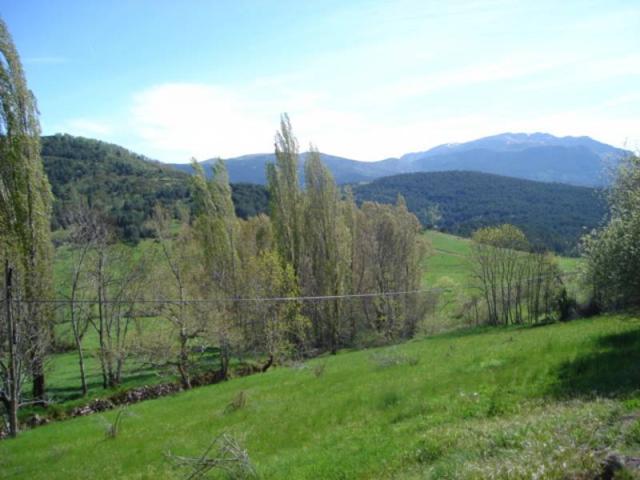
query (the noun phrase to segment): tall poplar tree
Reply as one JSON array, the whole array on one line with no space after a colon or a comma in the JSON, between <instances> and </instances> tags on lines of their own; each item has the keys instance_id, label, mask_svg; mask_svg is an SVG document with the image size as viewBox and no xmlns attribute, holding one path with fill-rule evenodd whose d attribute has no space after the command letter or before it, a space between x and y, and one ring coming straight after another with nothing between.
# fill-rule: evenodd
<instances>
[{"instance_id":1,"label":"tall poplar tree","mask_svg":"<svg viewBox=\"0 0 640 480\"><path fill-rule=\"evenodd\" d=\"M227 170L222 160L217 161L213 169L213 178L208 182L201 166L193 159L192 164L195 171L193 179L193 188L196 210L196 219L194 223L195 237L201 248L205 272L204 287L202 294L213 300L217 299L224 308L219 308L215 331L218 338L220 351L220 372L223 378L227 377L234 330L234 321L238 315L237 302L225 303L224 298L239 296L239 286L240 265L237 248L237 234L238 222L233 205Z\"/></svg>"},{"instance_id":2,"label":"tall poplar tree","mask_svg":"<svg viewBox=\"0 0 640 480\"><path fill-rule=\"evenodd\" d=\"M305 208L304 222L306 269L304 277L300 279L307 295L320 296L337 296L346 293L350 255L351 251L349 232L340 207L340 198L337 186L328 168L322 164L319 153L315 148L311 148L305 167ZM333 354L339 346L343 320L342 303L339 297L319 303L310 313L317 344L329 348Z\"/></svg>"},{"instance_id":3,"label":"tall poplar tree","mask_svg":"<svg viewBox=\"0 0 640 480\"><path fill-rule=\"evenodd\" d=\"M33 300L47 297L51 290L51 266L52 248L50 240L51 190L40 157L40 129L35 98L27 86L19 56L5 23L0 19L0 139L0 253L3 257L8 280L12 276L13 298L24 300L22 308L15 308L5 316L13 323L7 323L0 353L3 359L2 367L3 383L0 397L5 405L11 405L10 412L12 418L19 405L21 392L19 383L28 370L33 380L33 394L36 399L43 399L45 394L44 359L50 324L50 311L42 304L33 302ZM17 425L10 425L13 435L17 432ZM5 362L5 352L9 352L9 359ZM12 305L5 305L11 311Z\"/></svg>"},{"instance_id":4,"label":"tall poplar tree","mask_svg":"<svg viewBox=\"0 0 640 480\"><path fill-rule=\"evenodd\" d=\"M276 164L267 164L267 178L271 201L270 212L279 252L284 261L292 265L296 274L299 275L302 264L303 240L303 207L298 175L299 151L297 140L293 134L288 114L282 114L281 119L281 126L280 131L276 133L275 146Z\"/></svg>"}]
</instances>

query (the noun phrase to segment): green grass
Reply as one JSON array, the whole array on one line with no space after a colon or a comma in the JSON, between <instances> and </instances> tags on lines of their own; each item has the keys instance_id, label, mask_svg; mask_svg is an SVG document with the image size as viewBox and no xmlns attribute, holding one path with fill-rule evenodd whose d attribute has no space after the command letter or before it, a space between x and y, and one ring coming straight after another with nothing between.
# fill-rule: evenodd
<instances>
[{"instance_id":1,"label":"green grass","mask_svg":"<svg viewBox=\"0 0 640 480\"><path fill-rule=\"evenodd\" d=\"M467 286L472 283L470 258L471 254L471 239L464 238L428 229L424 234L431 244L432 252L426 262L426 268L425 281L430 285L436 284L444 277L448 277L456 283L463 286ZM582 259L570 257L557 257L561 271L567 273L576 271Z\"/></svg>"},{"instance_id":2,"label":"green grass","mask_svg":"<svg viewBox=\"0 0 640 480\"><path fill-rule=\"evenodd\" d=\"M640 396L635 392L640 383L640 320L631 317L609 316L541 327L484 328L419 339L397 346L348 353L317 359L300 368L281 368L129 407L130 416L123 417L121 432L115 439L105 439L103 423L97 415L52 424L23 433L18 439L0 442L0 463L3 478L57 479L84 478L184 478L184 471L174 470L164 455L168 451L181 455L199 455L221 431L242 438L260 478L332 479L357 478L530 478L544 466L545 478L577 478L578 474L595 473L606 448L638 451L638 425L625 426L621 416L640 405ZM233 411L226 407L242 390L246 396L246 405ZM326 365L319 376L313 372L318 364ZM103 416L113 419L115 411Z\"/></svg>"},{"instance_id":3,"label":"green grass","mask_svg":"<svg viewBox=\"0 0 640 480\"><path fill-rule=\"evenodd\" d=\"M436 285L443 277L447 277L457 284L462 286L467 285L471 282L471 270L470 257L471 251L470 244L470 240L431 230L425 232L426 238L430 241L432 250L431 254L427 260L425 279L428 285Z\"/></svg>"}]
</instances>

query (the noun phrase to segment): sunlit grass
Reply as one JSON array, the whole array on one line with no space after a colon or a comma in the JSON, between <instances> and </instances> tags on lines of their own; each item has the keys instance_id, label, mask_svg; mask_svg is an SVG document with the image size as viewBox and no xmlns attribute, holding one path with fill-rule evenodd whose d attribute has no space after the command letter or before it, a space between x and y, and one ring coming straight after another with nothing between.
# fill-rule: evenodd
<instances>
[{"instance_id":1,"label":"sunlit grass","mask_svg":"<svg viewBox=\"0 0 640 480\"><path fill-rule=\"evenodd\" d=\"M242 437L261 478L488 478L531 478L536 468L545 463L548 472L584 472L597 467L603 447L637 448L620 442L618 418L624 411L639 404L640 398L635 391L640 382L640 321L635 318L612 316L534 328L486 328L431 337L381 349L344 353L309 362L305 368L277 368L271 371L132 406L116 439L105 440L102 422L95 416L65 421L26 432L17 440L0 443L5 478L180 478L185 473L174 471L163 454L169 450L178 454L197 455L222 431ZM226 408L242 390L247 395L244 407L231 412ZM321 376L315 375L313 366L320 361L326 365ZM379 358L399 358L411 361L381 362ZM555 473L543 478L562 478Z\"/></svg>"}]
</instances>

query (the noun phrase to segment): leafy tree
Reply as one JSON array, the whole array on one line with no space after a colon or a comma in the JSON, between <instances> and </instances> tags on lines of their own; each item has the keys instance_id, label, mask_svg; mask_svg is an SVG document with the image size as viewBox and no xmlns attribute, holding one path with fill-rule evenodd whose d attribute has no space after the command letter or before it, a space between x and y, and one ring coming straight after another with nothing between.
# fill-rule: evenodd
<instances>
[{"instance_id":1,"label":"leafy tree","mask_svg":"<svg viewBox=\"0 0 640 480\"><path fill-rule=\"evenodd\" d=\"M240 266L237 248L237 219L233 205L227 172L223 161L219 159L214 168L214 177L208 181L201 167L195 160L191 163L195 171L193 181L196 215L194 226L196 241L200 244L202 259L205 267L201 293L205 299L220 301L217 311L215 331L218 337L220 353L220 371L223 378L227 377L231 351L237 331L234 321L238 315L237 302L226 302L225 298L234 298L238 296L240 283Z\"/></svg>"},{"instance_id":2,"label":"leafy tree","mask_svg":"<svg viewBox=\"0 0 640 480\"><path fill-rule=\"evenodd\" d=\"M206 346L208 336L210 332L207 315L201 315L199 311L187 302L191 299L197 297L198 287L196 280L202 278L198 261L197 247L192 230L186 223L179 226L177 232L172 232L171 219L167 211L158 205L152 222L155 232L158 249L155 253L153 276L155 280L154 294L160 303L157 316L166 321L166 325L159 328L145 330L141 335L138 344L138 354L156 368L171 369L178 374L183 388L190 389L192 385L192 376L200 358L193 351L204 351ZM168 299L178 302L164 303Z\"/></svg>"},{"instance_id":3,"label":"leafy tree","mask_svg":"<svg viewBox=\"0 0 640 480\"><path fill-rule=\"evenodd\" d=\"M424 257L427 247L420 233L421 227L416 217L408 211L403 199L400 195L395 206L368 202L363 203L359 222L357 235L354 239L360 256L359 260L362 278L362 287L368 292L378 292L383 294L363 301L364 311L370 327L387 340L412 337L415 333L419 322L425 314L426 305L421 295L417 291L421 289ZM393 292L404 292L397 295Z\"/></svg>"},{"instance_id":4,"label":"leafy tree","mask_svg":"<svg viewBox=\"0 0 640 480\"><path fill-rule=\"evenodd\" d=\"M276 135L275 147L276 163L267 165L268 188L270 196L270 214L273 224L279 252L284 261L292 265L296 274L299 274L302 262L303 240L302 226L303 222L302 199L298 176L299 150L297 140L293 134L288 114L283 114L281 118L281 125L280 130Z\"/></svg>"},{"instance_id":5,"label":"leafy tree","mask_svg":"<svg viewBox=\"0 0 640 480\"><path fill-rule=\"evenodd\" d=\"M472 264L474 279L486 306L488 321L491 325L521 323L527 320L533 323L537 322L542 314L550 315L555 306L556 296L562 286L558 264L553 256L539 252L529 252L530 246L526 237L522 231L512 225L505 224L497 227L487 227L474 232L472 247Z\"/></svg>"},{"instance_id":6,"label":"leafy tree","mask_svg":"<svg viewBox=\"0 0 640 480\"><path fill-rule=\"evenodd\" d=\"M305 177L306 187L305 191L304 234L304 265L302 269L300 282L306 295L315 296L339 296L348 292L347 275L351 250L350 240L340 206L339 192L330 171L321 162L319 152L312 147L305 166ZM323 301L309 310L317 344L326 346L335 354L340 344L343 316L342 301L338 298Z\"/></svg>"},{"instance_id":7,"label":"leafy tree","mask_svg":"<svg viewBox=\"0 0 640 480\"><path fill-rule=\"evenodd\" d=\"M39 140L40 130L35 99L28 87L18 54L5 23L0 19L0 254L4 260L7 279L12 278L14 297L24 299L24 308L16 308L0 334L0 372L2 383L0 397L9 413L10 432L15 435L18 429L16 417L21 398L22 382L25 370L29 370L33 380L33 394L36 400L44 401L45 391L44 360L50 332L51 313L47 307L33 300L46 298L51 290L51 253L50 231L51 197L50 188L42 166ZM6 308L12 309L12 305L7 303Z\"/></svg>"},{"instance_id":8,"label":"leafy tree","mask_svg":"<svg viewBox=\"0 0 640 480\"><path fill-rule=\"evenodd\" d=\"M632 155L619 168L615 182L609 193L610 220L606 226L586 236L583 240L584 253L587 260L584 278L591 288L596 302L604 308L622 308L640 305L640 232L640 158Z\"/></svg>"}]
</instances>

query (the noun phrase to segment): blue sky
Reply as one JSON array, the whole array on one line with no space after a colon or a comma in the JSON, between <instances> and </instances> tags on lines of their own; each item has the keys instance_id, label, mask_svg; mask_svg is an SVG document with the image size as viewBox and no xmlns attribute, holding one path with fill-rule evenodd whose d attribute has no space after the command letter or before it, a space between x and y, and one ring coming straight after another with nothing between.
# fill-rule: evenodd
<instances>
[{"instance_id":1,"label":"blue sky","mask_svg":"<svg viewBox=\"0 0 640 480\"><path fill-rule=\"evenodd\" d=\"M111 141L161 161L175 162L271 151L280 112L288 112L303 147L312 141L321 151L363 160L376 160L451 142L459 142L506 131L547 132L558 135L587 135L617 146L640 148L640 2L635 1L442 1L420 0L355 1L223 0L140 0L96 1L0 0L0 13L10 28L24 64L30 86L38 98L44 134L63 132Z\"/></svg>"}]
</instances>

